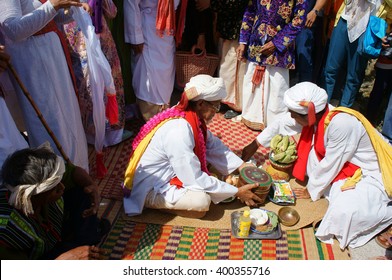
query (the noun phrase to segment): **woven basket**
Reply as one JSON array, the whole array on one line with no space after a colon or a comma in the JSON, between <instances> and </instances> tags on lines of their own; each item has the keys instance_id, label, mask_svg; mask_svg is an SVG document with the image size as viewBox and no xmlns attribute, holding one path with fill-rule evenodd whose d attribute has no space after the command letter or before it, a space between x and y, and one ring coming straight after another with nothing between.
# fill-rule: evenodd
<instances>
[{"instance_id":1,"label":"woven basket","mask_svg":"<svg viewBox=\"0 0 392 280\"><path fill-rule=\"evenodd\" d=\"M179 51L176 52L176 82L178 86L184 88L191 78L199 74L207 74L213 77L215 73L220 61L219 56L214 54L208 54L204 53L198 54L195 53L195 48L193 48L191 52Z\"/></svg>"}]
</instances>

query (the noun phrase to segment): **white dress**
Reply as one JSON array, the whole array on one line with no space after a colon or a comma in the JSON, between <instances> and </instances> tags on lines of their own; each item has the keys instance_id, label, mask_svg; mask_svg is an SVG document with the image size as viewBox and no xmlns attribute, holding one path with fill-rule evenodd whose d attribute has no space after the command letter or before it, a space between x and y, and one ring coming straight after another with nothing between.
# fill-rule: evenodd
<instances>
[{"instance_id":1,"label":"white dress","mask_svg":"<svg viewBox=\"0 0 392 280\"><path fill-rule=\"evenodd\" d=\"M161 38L157 34L155 25L158 0L124 0L124 16L125 42L132 44L144 44L142 53L132 57L132 67L133 79L132 83L136 96L138 99L158 105L169 105L170 99L174 87L175 71L175 43L174 36L165 35ZM179 0L174 0L175 7L179 5Z\"/></svg>"},{"instance_id":2,"label":"white dress","mask_svg":"<svg viewBox=\"0 0 392 280\"><path fill-rule=\"evenodd\" d=\"M0 5L0 27L5 36L5 47L11 58L11 62L27 90L37 105L48 125L60 143L63 149L72 162L88 171L88 165L87 144L83 128L77 98L72 83L61 44L57 34L50 32L42 35L32 36L43 28L50 20L55 19L59 24L71 19L71 17L66 17L61 13L62 9L57 12L48 0L44 5L38 0L1 0ZM25 123L31 147L36 147L48 140L56 153L60 155L52 139L45 129L35 112L16 82L14 86L17 92L17 98L23 113Z\"/></svg>"},{"instance_id":3,"label":"white dress","mask_svg":"<svg viewBox=\"0 0 392 280\"><path fill-rule=\"evenodd\" d=\"M142 212L147 194L152 190L156 193L163 194L165 200L171 203L177 202L186 191L188 189L194 191L200 191L208 193L214 203L218 203L223 200L232 196L237 193L237 188L201 171L200 162L193 150L195 145L192 129L188 122L183 119L175 119L167 122L160 128L156 132L141 158L136 171L133 183L133 187L130 197L124 197L124 205L125 213L129 215L137 215ZM206 147L207 149L207 161L217 169L221 174L226 175L231 173L244 162L208 130ZM175 186L170 185L169 181L176 176L183 182L184 188L179 189Z\"/></svg>"},{"instance_id":4,"label":"white dress","mask_svg":"<svg viewBox=\"0 0 392 280\"><path fill-rule=\"evenodd\" d=\"M326 243L332 243L334 237L338 240L342 249L348 246L352 248L361 246L392 223L392 199L387 196L383 184L382 177L375 152L363 124L355 117L345 113L340 113L333 117L324 136L326 155L321 161L318 160L313 147L310 153L307 166L307 173L309 178L307 188L313 201L317 200L323 196L329 200L329 207L316 233L317 238ZM347 160L360 167L362 171L362 178L356 185L354 189L341 191L340 187L344 184L345 180L340 180L330 185ZM292 135L300 131L292 119L287 118L285 124L281 121L279 125L271 125L257 137L261 144L269 144L268 139L278 132Z\"/></svg>"},{"instance_id":5,"label":"white dress","mask_svg":"<svg viewBox=\"0 0 392 280\"><path fill-rule=\"evenodd\" d=\"M18 130L12 118L4 100L1 96L0 99L0 121L1 119L0 126L0 171L6 158L14 152L21 149L28 148L28 145ZM1 177L1 171L0 174L0 184L2 180Z\"/></svg>"}]
</instances>

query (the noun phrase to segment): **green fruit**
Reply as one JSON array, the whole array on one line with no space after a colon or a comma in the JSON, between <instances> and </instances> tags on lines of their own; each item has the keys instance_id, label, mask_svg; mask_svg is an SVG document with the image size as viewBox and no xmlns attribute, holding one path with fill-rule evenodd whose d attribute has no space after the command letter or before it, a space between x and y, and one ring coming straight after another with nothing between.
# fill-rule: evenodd
<instances>
[{"instance_id":1,"label":"green fruit","mask_svg":"<svg viewBox=\"0 0 392 280\"><path fill-rule=\"evenodd\" d=\"M272 158L275 162L278 162L282 160L286 155L286 153L284 152L280 152L282 153L274 154Z\"/></svg>"},{"instance_id":2,"label":"green fruit","mask_svg":"<svg viewBox=\"0 0 392 280\"><path fill-rule=\"evenodd\" d=\"M284 152L288 148L289 142L289 136L285 135L287 136L284 136L281 142L282 142L282 143L279 149L280 149L280 151Z\"/></svg>"},{"instance_id":3,"label":"green fruit","mask_svg":"<svg viewBox=\"0 0 392 280\"><path fill-rule=\"evenodd\" d=\"M281 134L279 134L275 135L271 140L270 143L270 147L273 151L274 150L276 149L278 144L282 139L283 138Z\"/></svg>"}]
</instances>

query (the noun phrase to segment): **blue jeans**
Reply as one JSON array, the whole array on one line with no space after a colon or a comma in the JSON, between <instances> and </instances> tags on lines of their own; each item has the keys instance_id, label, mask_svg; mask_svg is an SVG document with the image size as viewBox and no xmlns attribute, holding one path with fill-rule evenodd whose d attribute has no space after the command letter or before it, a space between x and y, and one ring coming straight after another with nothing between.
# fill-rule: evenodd
<instances>
[{"instance_id":1,"label":"blue jeans","mask_svg":"<svg viewBox=\"0 0 392 280\"><path fill-rule=\"evenodd\" d=\"M388 138L391 145L392 145L392 95L391 93L389 100L388 106L384 117L384 121L382 130L382 134L387 138Z\"/></svg>"},{"instance_id":2,"label":"blue jeans","mask_svg":"<svg viewBox=\"0 0 392 280\"><path fill-rule=\"evenodd\" d=\"M355 99L363 80L368 60L366 57L360 55L357 51L359 39L355 40L354 42L350 43L348 39L347 22L341 18L332 33L331 40L329 46L329 50L325 68L325 88L328 94L328 101L331 100L335 92L336 81L339 76L339 72L342 67L346 67L347 71L346 81L340 101L340 106L351 107L354 103Z\"/></svg>"}]
</instances>

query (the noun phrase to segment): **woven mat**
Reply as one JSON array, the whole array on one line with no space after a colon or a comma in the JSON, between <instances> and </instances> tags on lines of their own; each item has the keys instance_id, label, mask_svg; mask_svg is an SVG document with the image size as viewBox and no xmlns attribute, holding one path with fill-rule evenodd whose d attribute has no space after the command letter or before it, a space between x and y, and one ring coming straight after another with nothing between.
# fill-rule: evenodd
<instances>
[{"instance_id":1,"label":"woven mat","mask_svg":"<svg viewBox=\"0 0 392 280\"><path fill-rule=\"evenodd\" d=\"M231 229L231 212L248 209L250 208L237 200L230 203L211 204L210 209L206 215L201 219L194 219L181 217L153 209L145 209L141 215L129 217L123 214L123 219L136 222L146 222L155 224L166 225L188 226L193 227L203 227L221 229ZM282 225L282 229L287 230L293 230L302 228L307 226L322 219L328 207L328 201L325 199L321 199L313 203L310 199L298 199L292 208L296 209L300 216L300 220L296 225L289 227ZM282 206L277 205L271 202L268 202L264 205L260 207L277 213Z\"/></svg>"},{"instance_id":2,"label":"woven mat","mask_svg":"<svg viewBox=\"0 0 392 280\"><path fill-rule=\"evenodd\" d=\"M306 260L346 260L350 258L347 250L341 251L336 241L334 245L321 243L316 239L312 227L291 231L283 231L281 239L277 240L242 240L234 238L231 234L229 229L222 230L197 227L162 225L139 223L124 220L120 217L114 225L112 230L102 247L107 251L106 259L164 260L179 260L183 259L206 260L212 260L216 259L223 260Z\"/></svg>"}]
</instances>

